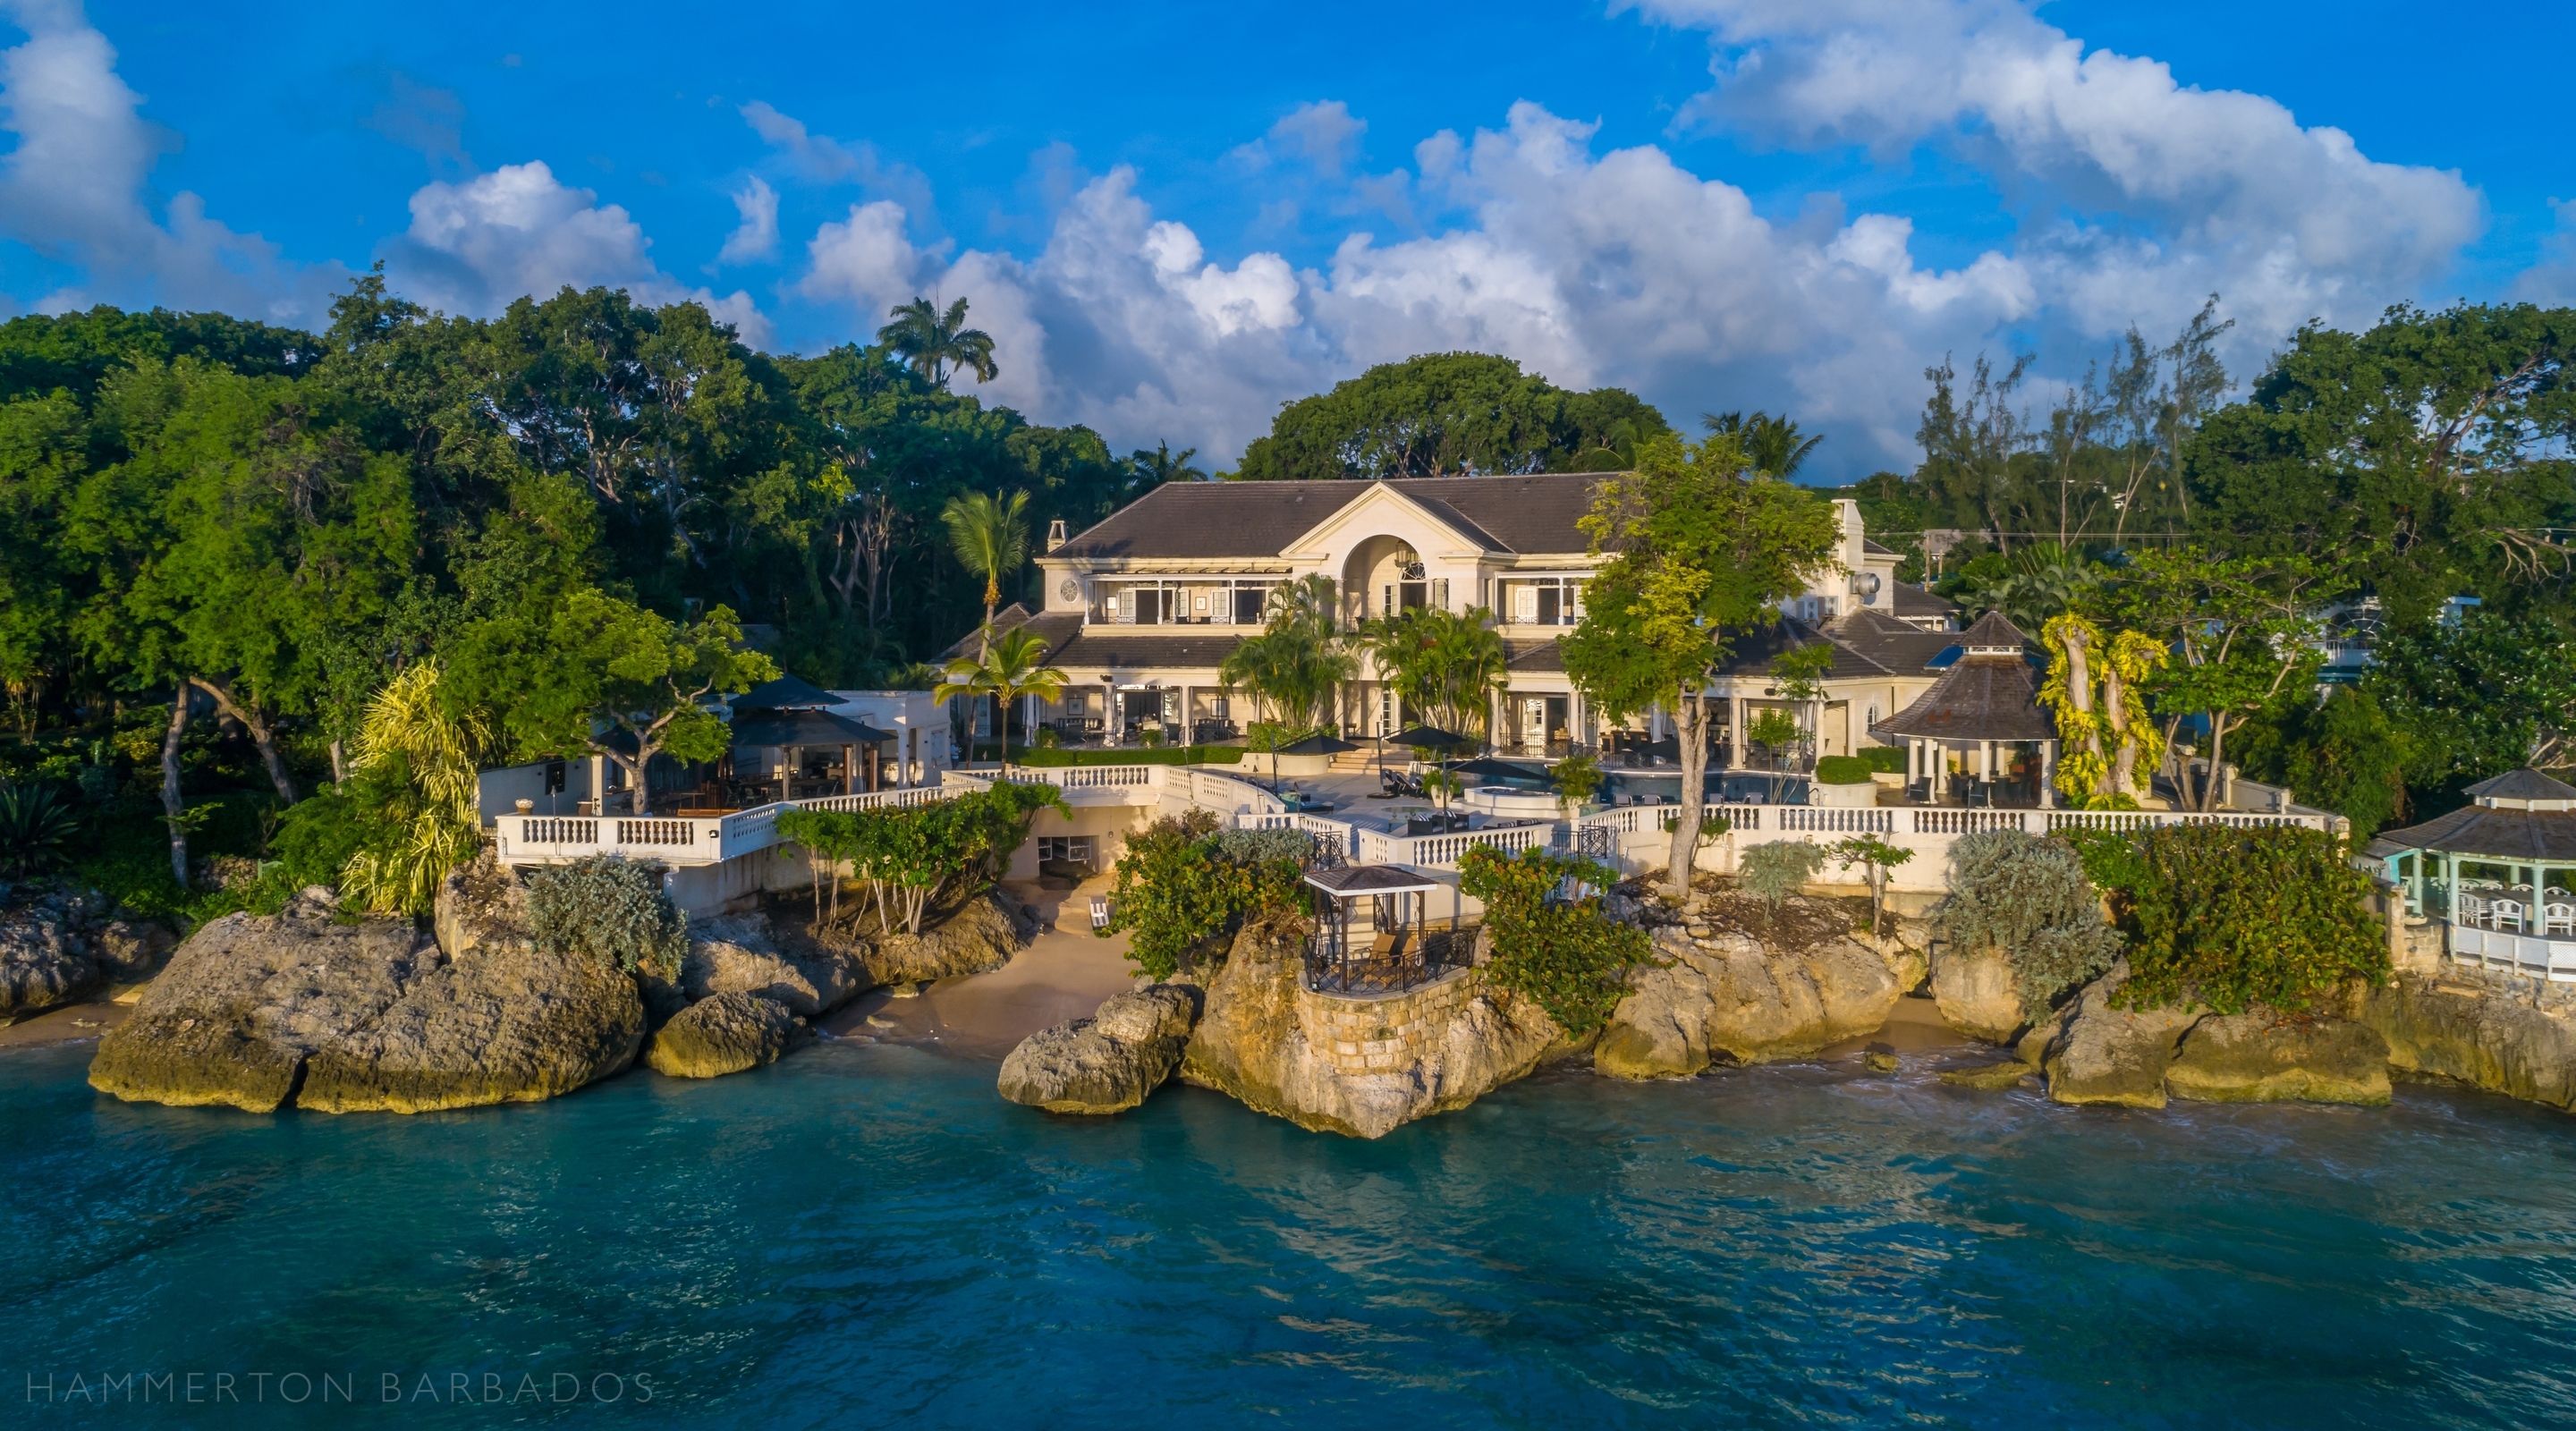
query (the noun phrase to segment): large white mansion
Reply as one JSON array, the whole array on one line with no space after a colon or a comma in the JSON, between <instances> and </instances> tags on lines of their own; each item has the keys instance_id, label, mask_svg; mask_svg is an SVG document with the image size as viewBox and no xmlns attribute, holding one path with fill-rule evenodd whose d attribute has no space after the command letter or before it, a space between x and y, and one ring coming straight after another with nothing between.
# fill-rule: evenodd
<instances>
[{"instance_id":1,"label":"large white mansion","mask_svg":"<svg viewBox=\"0 0 2576 1431\"><path fill-rule=\"evenodd\" d=\"M1270 588L1318 571L1335 580L1347 622L1412 607L1491 610L1510 651L1508 678L1492 716L1492 743L1502 752L1553 756L1568 747L1655 740L1670 734L1661 712L1629 720L1625 732L1606 729L1567 678L1557 640L1580 619L1585 582L1597 565L1576 522L1590 509L1598 474L1554 474L1376 481L1185 482L1162 486L1083 533L1050 532L1043 556L1044 606L1034 614L1016 603L996 619L1002 629L1024 626L1046 640L1048 660L1071 678L1062 698L1032 712L1071 739L1117 744L1153 729L1169 742L1226 735L1257 714L1217 676L1229 651L1260 628ZM1738 635L1733 659L1706 688L1713 725L1733 767L1747 758L1735 735L1764 706L1786 707L1768 674L1773 655L1820 641L1834 648L1816 754L1844 754L1874 743L1869 728L1906 707L1942 673L1932 664L1956 647L1956 609L1945 600L1894 578L1899 555L1867 539L1856 503L1840 501L1841 570L1819 572L1777 628ZM1344 734L1362 738L1396 732L1411 716L1365 663L1339 705Z\"/></svg>"}]
</instances>

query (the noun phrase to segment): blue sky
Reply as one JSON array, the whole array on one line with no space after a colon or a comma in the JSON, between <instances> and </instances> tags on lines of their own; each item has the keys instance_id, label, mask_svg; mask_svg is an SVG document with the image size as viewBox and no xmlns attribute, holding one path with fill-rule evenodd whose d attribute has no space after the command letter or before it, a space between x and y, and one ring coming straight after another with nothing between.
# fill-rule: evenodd
<instances>
[{"instance_id":1,"label":"blue sky","mask_svg":"<svg viewBox=\"0 0 2576 1431\"><path fill-rule=\"evenodd\" d=\"M1680 420L1708 407L1785 407L1825 434L1827 476L1905 464L1925 364L1951 352L2037 350L2043 375L2070 376L2130 324L2167 337L2213 289L2237 324L2227 356L2244 375L2307 317L2360 326L2391 301L2576 299L2575 177L2544 122L2575 25L2565 6L2491 6L2471 28L2425 6L1980 0L1649 0L1642 4L1096 6L816 7L802 14L665 6L214 7L0 0L0 311L161 302L311 323L348 275L381 258L398 287L437 307L482 313L557 283L621 283L662 301L697 295L766 347L810 351L871 332L889 304L923 291L967 298L999 341L1003 374L986 392L1045 421L1088 421L1121 448L1168 439L1228 462L1280 402L1417 350L1500 350L1564 383L1632 386Z\"/></svg>"}]
</instances>

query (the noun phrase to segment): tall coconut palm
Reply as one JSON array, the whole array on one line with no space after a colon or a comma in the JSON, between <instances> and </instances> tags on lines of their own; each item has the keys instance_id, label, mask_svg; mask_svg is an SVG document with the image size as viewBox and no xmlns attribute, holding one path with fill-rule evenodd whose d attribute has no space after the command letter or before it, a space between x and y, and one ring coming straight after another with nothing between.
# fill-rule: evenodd
<instances>
[{"instance_id":1,"label":"tall coconut palm","mask_svg":"<svg viewBox=\"0 0 2576 1431\"><path fill-rule=\"evenodd\" d=\"M1028 494L1024 490L1004 497L974 492L953 495L941 511L941 520L948 533L953 554L968 571L985 578L983 638L978 657L991 646L990 630L999 604L1002 579L1017 572L1029 556Z\"/></svg>"},{"instance_id":2,"label":"tall coconut palm","mask_svg":"<svg viewBox=\"0 0 2576 1431\"><path fill-rule=\"evenodd\" d=\"M878 330L877 339L943 391L947 387L951 369L974 372L979 382L991 382L999 372L993 357L994 340L984 331L963 327L969 302L961 296L942 314L929 299L917 297L910 303L890 310L893 321Z\"/></svg>"},{"instance_id":3,"label":"tall coconut palm","mask_svg":"<svg viewBox=\"0 0 2576 1431\"><path fill-rule=\"evenodd\" d=\"M944 668L941 682L932 691L935 700L992 696L1002 709L998 726L1005 762L1008 756L1011 706L1031 695L1049 701L1056 699L1069 679L1064 670L1045 664L1046 642L1035 634L1021 627L989 640L980 660L956 659Z\"/></svg>"},{"instance_id":4,"label":"tall coconut palm","mask_svg":"<svg viewBox=\"0 0 2576 1431\"><path fill-rule=\"evenodd\" d=\"M1169 482L1205 480L1207 472L1191 463L1198 449L1189 448L1173 453L1166 442L1158 442L1157 448L1150 452L1140 448L1130 455L1128 465L1132 475L1132 493L1137 496Z\"/></svg>"},{"instance_id":5,"label":"tall coconut palm","mask_svg":"<svg viewBox=\"0 0 2576 1431\"><path fill-rule=\"evenodd\" d=\"M1776 417L1757 410L1748 417L1740 412L1702 414L1703 427L1711 433L1736 436L1753 472L1785 480L1792 478L1823 439L1802 435L1796 422L1784 414Z\"/></svg>"}]
</instances>

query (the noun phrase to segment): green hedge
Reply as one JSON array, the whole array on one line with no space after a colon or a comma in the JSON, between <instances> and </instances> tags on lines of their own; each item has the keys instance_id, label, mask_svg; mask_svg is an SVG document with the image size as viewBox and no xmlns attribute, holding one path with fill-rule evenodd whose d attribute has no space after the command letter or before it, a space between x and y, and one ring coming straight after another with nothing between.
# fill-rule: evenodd
<instances>
[{"instance_id":1,"label":"green hedge","mask_svg":"<svg viewBox=\"0 0 2576 1431\"><path fill-rule=\"evenodd\" d=\"M1904 746L1874 746L1864 748L1858 752L1858 758L1864 761L1872 772L1903 775L1907 767L1907 756Z\"/></svg>"},{"instance_id":2,"label":"green hedge","mask_svg":"<svg viewBox=\"0 0 2576 1431\"><path fill-rule=\"evenodd\" d=\"M1873 767L1868 760L1857 756L1838 755L1821 757L1816 763L1815 778L1821 784L1841 786L1871 784Z\"/></svg>"},{"instance_id":3,"label":"green hedge","mask_svg":"<svg viewBox=\"0 0 2576 1431\"><path fill-rule=\"evenodd\" d=\"M1014 764L1044 768L1080 766L1235 764L1247 758L1244 747L1227 745L1201 745L1184 747L1128 748L1109 750L1083 749L1016 749L1011 757Z\"/></svg>"}]
</instances>

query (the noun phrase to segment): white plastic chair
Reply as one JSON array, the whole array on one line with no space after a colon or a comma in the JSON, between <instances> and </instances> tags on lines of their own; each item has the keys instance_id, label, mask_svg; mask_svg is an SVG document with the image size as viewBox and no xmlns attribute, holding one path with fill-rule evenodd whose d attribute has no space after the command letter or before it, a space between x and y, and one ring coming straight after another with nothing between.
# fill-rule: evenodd
<instances>
[{"instance_id":1,"label":"white plastic chair","mask_svg":"<svg viewBox=\"0 0 2576 1431\"><path fill-rule=\"evenodd\" d=\"M2544 927L2548 934L2576 934L2576 904L2561 902L2551 902L2546 905L2544 911Z\"/></svg>"},{"instance_id":2,"label":"white plastic chair","mask_svg":"<svg viewBox=\"0 0 2576 1431\"><path fill-rule=\"evenodd\" d=\"M2496 900L2489 906L2495 928L2520 933L2525 929L2525 910L2523 905L2513 900Z\"/></svg>"},{"instance_id":3,"label":"white plastic chair","mask_svg":"<svg viewBox=\"0 0 2576 1431\"><path fill-rule=\"evenodd\" d=\"M2459 894L2458 899L2460 921L2473 926L2484 926L2489 916L2487 900L2464 891Z\"/></svg>"}]
</instances>

